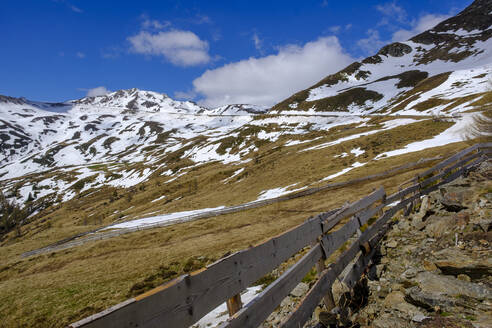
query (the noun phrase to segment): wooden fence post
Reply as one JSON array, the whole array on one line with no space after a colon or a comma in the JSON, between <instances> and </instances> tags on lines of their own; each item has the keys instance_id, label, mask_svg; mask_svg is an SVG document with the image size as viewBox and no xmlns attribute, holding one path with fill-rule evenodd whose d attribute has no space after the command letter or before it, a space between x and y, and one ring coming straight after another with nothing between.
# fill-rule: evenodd
<instances>
[{"instance_id":1,"label":"wooden fence post","mask_svg":"<svg viewBox=\"0 0 492 328\"><path fill-rule=\"evenodd\" d=\"M335 307L336 305L333 296L331 288L330 288L327 293L323 298L324 304L327 311L329 311ZM316 263L317 275L318 279L320 278L322 273L326 268L324 256Z\"/></svg>"},{"instance_id":2,"label":"wooden fence post","mask_svg":"<svg viewBox=\"0 0 492 328\"><path fill-rule=\"evenodd\" d=\"M227 307L229 314L230 318L242 308L242 303L240 294L237 294L235 295L226 301Z\"/></svg>"}]
</instances>

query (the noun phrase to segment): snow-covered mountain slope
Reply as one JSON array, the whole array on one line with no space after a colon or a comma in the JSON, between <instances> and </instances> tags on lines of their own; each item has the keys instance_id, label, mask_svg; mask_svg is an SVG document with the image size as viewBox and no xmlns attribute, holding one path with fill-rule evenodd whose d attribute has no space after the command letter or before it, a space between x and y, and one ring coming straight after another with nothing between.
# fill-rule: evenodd
<instances>
[{"instance_id":1,"label":"snow-covered mountain slope","mask_svg":"<svg viewBox=\"0 0 492 328\"><path fill-rule=\"evenodd\" d=\"M488 0L477 0L458 15L442 22L430 30L424 32L404 42L396 42L383 47L377 54L350 65L341 71L325 78L311 87L297 93L273 107L272 112L292 111L331 112L341 111L357 114L380 113L392 113L420 115L441 112L450 114L492 103L490 78L492 71L492 2Z\"/></svg>"}]
</instances>

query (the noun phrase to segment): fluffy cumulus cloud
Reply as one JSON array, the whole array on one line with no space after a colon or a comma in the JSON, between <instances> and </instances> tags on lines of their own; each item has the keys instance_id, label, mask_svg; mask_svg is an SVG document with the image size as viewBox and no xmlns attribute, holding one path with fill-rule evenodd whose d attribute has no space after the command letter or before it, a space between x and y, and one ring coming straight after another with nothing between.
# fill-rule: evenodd
<instances>
[{"instance_id":1,"label":"fluffy cumulus cloud","mask_svg":"<svg viewBox=\"0 0 492 328\"><path fill-rule=\"evenodd\" d=\"M434 26L448 18L449 18L449 15L427 14L422 16L418 19L411 22L411 29L400 29L394 33L393 32L392 39L394 41L404 41L414 36L434 27Z\"/></svg>"},{"instance_id":2,"label":"fluffy cumulus cloud","mask_svg":"<svg viewBox=\"0 0 492 328\"><path fill-rule=\"evenodd\" d=\"M171 30L169 31L161 31L156 33L152 33L147 31L141 31L137 34L128 38L131 45L131 51L140 54L155 56L162 56L175 65L184 67L198 65L208 63L211 59L208 53L209 46L207 42L202 40L194 33L190 31L178 30Z\"/></svg>"},{"instance_id":3,"label":"fluffy cumulus cloud","mask_svg":"<svg viewBox=\"0 0 492 328\"><path fill-rule=\"evenodd\" d=\"M333 36L320 38L314 42L309 42L302 46L290 45L280 48L276 54L258 58L251 58L228 64L213 70L209 70L193 81L194 91L203 96L202 104L210 107L235 103L246 103L270 106L300 90L308 87L327 75L339 70L354 60L343 50L337 38Z\"/></svg>"},{"instance_id":4,"label":"fluffy cumulus cloud","mask_svg":"<svg viewBox=\"0 0 492 328\"><path fill-rule=\"evenodd\" d=\"M89 89L87 89L87 93L86 96L88 97L92 97L104 95L110 93L111 91L107 89L107 88L103 86L100 86L95 88Z\"/></svg>"}]
</instances>

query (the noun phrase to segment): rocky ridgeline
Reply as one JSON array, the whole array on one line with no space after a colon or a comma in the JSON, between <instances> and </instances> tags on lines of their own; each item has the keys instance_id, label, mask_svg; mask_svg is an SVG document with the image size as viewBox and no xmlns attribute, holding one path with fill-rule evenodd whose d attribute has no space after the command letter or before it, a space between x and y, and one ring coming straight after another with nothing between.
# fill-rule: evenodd
<instances>
[{"instance_id":1,"label":"rocky ridgeline","mask_svg":"<svg viewBox=\"0 0 492 328\"><path fill-rule=\"evenodd\" d=\"M419 210L407 217L402 217L395 222L381 246L379 255L367 275L367 279L360 282L353 297L347 301L348 310L342 311L346 316L338 314L335 321L335 316L324 313L319 318L329 326L336 327L373 327L377 328L398 327L492 327L492 162L488 161L482 164L478 170L458 179L423 198ZM343 298L344 287L336 283L333 290L335 299Z\"/></svg>"},{"instance_id":2,"label":"rocky ridgeline","mask_svg":"<svg viewBox=\"0 0 492 328\"><path fill-rule=\"evenodd\" d=\"M305 327L364 327L385 328L408 327L472 327L488 328L492 326L492 161L484 163L475 171L444 186L427 196L423 197L419 208L407 217L402 216L395 219L382 244L379 252L364 277L355 287L352 293L337 280L333 286L333 295L339 306L329 313L319 307ZM307 283L300 283L261 327L276 327L292 312L310 287Z\"/></svg>"}]
</instances>

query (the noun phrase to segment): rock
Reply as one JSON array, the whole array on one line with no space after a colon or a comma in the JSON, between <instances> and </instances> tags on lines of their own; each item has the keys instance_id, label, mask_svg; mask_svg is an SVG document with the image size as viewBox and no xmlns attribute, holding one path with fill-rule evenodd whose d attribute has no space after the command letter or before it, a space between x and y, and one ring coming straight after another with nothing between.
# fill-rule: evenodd
<instances>
[{"instance_id":1,"label":"rock","mask_svg":"<svg viewBox=\"0 0 492 328\"><path fill-rule=\"evenodd\" d=\"M492 275L492 257L488 256L484 258L474 258L455 248L447 248L433 254L439 259L433 262L444 274L456 276L460 274L465 274L473 279L477 279L486 276Z\"/></svg>"},{"instance_id":2,"label":"rock","mask_svg":"<svg viewBox=\"0 0 492 328\"><path fill-rule=\"evenodd\" d=\"M488 328L492 327L492 314L491 316L489 312L488 314L484 314L477 316L473 322L473 324L474 328Z\"/></svg>"},{"instance_id":3,"label":"rock","mask_svg":"<svg viewBox=\"0 0 492 328\"><path fill-rule=\"evenodd\" d=\"M376 328L396 328L394 327L403 328L413 328L417 326L413 323L408 321L395 315L384 313L384 314L377 318L372 322L371 327Z\"/></svg>"},{"instance_id":4,"label":"rock","mask_svg":"<svg viewBox=\"0 0 492 328\"><path fill-rule=\"evenodd\" d=\"M430 317L423 315L425 314L419 313L417 314L416 314L412 317L412 321L416 322L420 322L419 323L428 318Z\"/></svg>"},{"instance_id":5,"label":"rock","mask_svg":"<svg viewBox=\"0 0 492 328\"><path fill-rule=\"evenodd\" d=\"M383 302L383 307L386 309L394 309L400 311L406 317L410 318L417 314L421 314L418 308L413 305L406 302L405 299L405 294L400 291L393 291L387 295Z\"/></svg>"},{"instance_id":6,"label":"rock","mask_svg":"<svg viewBox=\"0 0 492 328\"><path fill-rule=\"evenodd\" d=\"M412 225L414 226L418 225L422 223L422 219L424 218L428 211L430 202L429 200L429 196L427 195L426 195L422 197L421 205L418 213L414 214L412 217Z\"/></svg>"},{"instance_id":7,"label":"rock","mask_svg":"<svg viewBox=\"0 0 492 328\"><path fill-rule=\"evenodd\" d=\"M435 238L439 238L446 234L451 232L455 226L456 220L451 216L444 216L442 217L440 216L433 215L428 218L426 226L424 232L429 236Z\"/></svg>"},{"instance_id":8,"label":"rock","mask_svg":"<svg viewBox=\"0 0 492 328\"><path fill-rule=\"evenodd\" d=\"M381 55L396 57L400 57L411 52L412 48L409 46L405 44L397 42L396 42L385 46L379 50L378 54Z\"/></svg>"},{"instance_id":9,"label":"rock","mask_svg":"<svg viewBox=\"0 0 492 328\"><path fill-rule=\"evenodd\" d=\"M445 193L440 201L441 204L447 212L458 212L462 210L467 208L468 207L462 205L463 202L465 198L465 192L463 191L453 191L449 192L445 192Z\"/></svg>"},{"instance_id":10,"label":"rock","mask_svg":"<svg viewBox=\"0 0 492 328\"><path fill-rule=\"evenodd\" d=\"M390 289L393 291L404 291L403 286L402 284L398 283L393 283L390 285Z\"/></svg>"},{"instance_id":11,"label":"rock","mask_svg":"<svg viewBox=\"0 0 492 328\"><path fill-rule=\"evenodd\" d=\"M334 299L337 304L343 294L350 291L350 289L342 282L338 279L337 279L333 282L332 287L332 291L333 299Z\"/></svg>"},{"instance_id":12,"label":"rock","mask_svg":"<svg viewBox=\"0 0 492 328\"><path fill-rule=\"evenodd\" d=\"M451 299L447 296L440 293L436 293L432 292L424 291L418 286L414 286L409 288L405 290L405 300L414 305L427 310L432 311L436 311L437 308L452 309L456 304L455 299Z\"/></svg>"},{"instance_id":13,"label":"rock","mask_svg":"<svg viewBox=\"0 0 492 328\"><path fill-rule=\"evenodd\" d=\"M381 276L386 266L384 265L386 264L379 264L377 265L376 266L376 273L378 277L382 277Z\"/></svg>"},{"instance_id":14,"label":"rock","mask_svg":"<svg viewBox=\"0 0 492 328\"><path fill-rule=\"evenodd\" d=\"M417 274L417 270L414 268L409 268L402 273L402 277L406 279L410 279L415 277Z\"/></svg>"},{"instance_id":15,"label":"rock","mask_svg":"<svg viewBox=\"0 0 492 328\"><path fill-rule=\"evenodd\" d=\"M485 286L470 282L459 280L451 276L438 275L430 272L422 272L417 275L415 279L418 283L422 291L426 292L452 296L462 296L462 295L481 300L482 299L488 299L492 298L492 290Z\"/></svg>"},{"instance_id":16,"label":"rock","mask_svg":"<svg viewBox=\"0 0 492 328\"><path fill-rule=\"evenodd\" d=\"M288 296L286 297L282 300L282 301L280 305L280 307L285 308L286 308L294 304L294 301Z\"/></svg>"},{"instance_id":17,"label":"rock","mask_svg":"<svg viewBox=\"0 0 492 328\"><path fill-rule=\"evenodd\" d=\"M468 275L464 274L459 274L457 277L459 280L466 281L470 282L471 280L471 279Z\"/></svg>"},{"instance_id":18,"label":"rock","mask_svg":"<svg viewBox=\"0 0 492 328\"><path fill-rule=\"evenodd\" d=\"M383 304L384 307L391 308L401 302L404 302L404 298L405 296L402 292L398 291L394 291L390 293L385 297Z\"/></svg>"},{"instance_id":19,"label":"rock","mask_svg":"<svg viewBox=\"0 0 492 328\"><path fill-rule=\"evenodd\" d=\"M429 271L433 271L437 270L437 266L434 263L427 260L424 260L423 262L423 266L425 270Z\"/></svg>"},{"instance_id":20,"label":"rock","mask_svg":"<svg viewBox=\"0 0 492 328\"><path fill-rule=\"evenodd\" d=\"M479 213L483 215L476 215L471 217L470 222L471 223L479 227L482 231L486 232L491 231L492 227L492 218L491 211L489 211L488 215L480 211Z\"/></svg>"},{"instance_id":21,"label":"rock","mask_svg":"<svg viewBox=\"0 0 492 328\"><path fill-rule=\"evenodd\" d=\"M393 240L392 240L388 242L387 241L386 246L388 248L396 248L398 245L397 241Z\"/></svg>"},{"instance_id":22,"label":"rock","mask_svg":"<svg viewBox=\"0 0 492 328\"><path fill-rule=\"evenodd\" d=\"M310 287L306 284L302 282L301 281L290 293L290 295L294 297L301 297L308 292L309 288Z\"/></svg>"},{"instance_id":23,"label":"rock","mask_svg":"<svg viewBox=\"0 0 492 328\"><path fill-rule=\"evenodd\" d=\"M328 327L331 325L336 325L337 323L337 318L336 314L330 313L332 312L323 311L319 313L319 322Z\"/></svg>"},{"instance_id":24,"label":"rock","mask_svg":"<svg viewBox=\"0 0 492 328\"><path fill-rule=\"evenodd\" d=\"M455 220L457 226L462 230L463 230L470 220L470 213L469 213L465 211L460 211L462 212L457 213L453 216Z\"/></svg>"}]
</instances>

